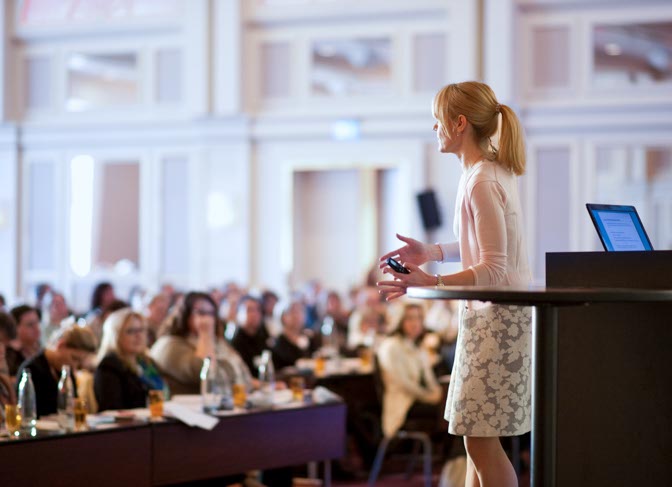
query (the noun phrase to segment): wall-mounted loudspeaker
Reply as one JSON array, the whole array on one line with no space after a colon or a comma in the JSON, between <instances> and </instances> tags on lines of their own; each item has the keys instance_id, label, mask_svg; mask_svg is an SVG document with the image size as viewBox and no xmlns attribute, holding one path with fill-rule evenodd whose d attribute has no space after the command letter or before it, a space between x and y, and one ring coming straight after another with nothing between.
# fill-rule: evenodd
<instances>
[{"instance_id":1,"label":"wall-mounted loudspeaker","mask_svg":"<svg viewBox=\"0 0 672 487\"><path fill-rule=\"evenodd\" d=\"M437 203L435 193L433 190L427 190L417 194L417 198L422 219L423 226L426 231L432 230L438 228L442 225L441 217Z\"/></svg>"}]
</instances>

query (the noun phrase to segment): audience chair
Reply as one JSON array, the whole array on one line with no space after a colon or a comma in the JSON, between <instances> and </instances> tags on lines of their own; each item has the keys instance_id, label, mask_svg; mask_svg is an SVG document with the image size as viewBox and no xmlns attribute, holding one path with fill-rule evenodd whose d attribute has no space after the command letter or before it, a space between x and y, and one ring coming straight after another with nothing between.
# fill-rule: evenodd
<instances>
[{"instance_id":1,"label":"audience chair","mask_svg":"<svg viewBox=\"0 0 672 487\"><path fill-rule=\"evenodd\" d=\"M392 441L401 440L411 440L415 442L413 452L406 471L406 478L409 479L413 472L419 448L421 445L423 452L423 461L424 479L425 487L431 487L432 479L432 443L429 431L432 432L437 428L434 422L429 423L425 421L415 421L412 419L407 419L398 432L392 437L386 437L381 433L382 438L379 444L371 470L368 484L372 487L376 485L377 479L383 464L388 447ZM374 360L373 374L377 397L382 409L382 403L384 391L384 384L377 356Z\"/></svg>"}]
</instances>

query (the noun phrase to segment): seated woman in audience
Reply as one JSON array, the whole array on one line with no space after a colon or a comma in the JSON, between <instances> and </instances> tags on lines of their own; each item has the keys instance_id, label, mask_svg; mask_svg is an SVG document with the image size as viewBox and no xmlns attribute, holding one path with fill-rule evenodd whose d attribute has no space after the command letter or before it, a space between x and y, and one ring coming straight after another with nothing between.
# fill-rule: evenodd
<instances>
[{"instance_id":1,"label":"seated woman in audience","mask_svg":"<svg viewBox=\"0 0 672 487\"><path fill-rule=\"evenodd\" d=\"M30 370L35 388L37 412L37 417L57 413L57 391L62 365L70 365L75 394L77 396L77 388L74 375L74 371L82 366L96 350L96 342L93 333L86 327L73 325L60 331L60 335L56 335L49 346L36 356L23 363L17 375L19 379L24 369Z\"/></svg>"},{"instance_id":2,"label":"seated woman in audience","mask_svg":"<svg viewBox=\"0 0 672 487\"><path fill-rule=\"evenodd\" d=\"M148 391L154 389L162 390L165 386L156 366L147 354L147 326L142 316L129 308L125 308L111 313L107 318L103 327L103 336L98 355L98 365L94 377L94 390L99 410L137 408L146 406Z\"/></svg>"},{"instance_id":3,"label":"seated woman in audience","mask_svg":"<svg viewBox=\"0 0 672 487\"><path fill-rule=\"evenodd\" d=\"M415 304L408 304L404 308L400 322L396 328L379 346L377 356L384 387L382 419L383 433L388 437L393 436L403 424L408 417L432 419L440 417L440 401L442 397L442 389L433 373L429 359L419 345L424 332L422 306Z\"/></svg>"},{"instance_id":4,"label":"seated woman in audience","mask_svg":"<svg viewBox=\"0 0 672 487\"><path fill-rule=\"evenodd\" d=\"M282 333L282 327L275 313L275 307L279 301L279 298L277 294L271 290L264 290L261 296L263 320L266 333L271 337L276 338Z\"/></svg>"},{"instance_id":5,"label":"seated woman in audience","mask_svg":"<svg viewBox=\"0 0 672 487\"><path fill-rule=\"evenodd\" d=\"M49 343L51 336L59 330L63 321L71 315L63 295L57 292L52 292L50 301L46 311L42 317L42 323L41 342L44 347Z\"/></svg>"},{"instance_id":6,"label":"seated woman in audience","mask_svg":"<svg viewBox=\"0 0 672 487\"><path fill-rule=\"evenodd\" d=\"M232 382L241 382L252 388L255 384L250 371L236 351L221 338L216 336L217 311L215 303L207 293L191 292L185 296L182 310L169 324L167 335L161 336L151 348L150 355L155 362L173 394L198 394L200 390L200 371L205 357L215 357L224 368Z\"/></svg>"},{"instance_id":7,"label":"seated woman in audience","mask_svg":"<svg viewBox=\"0 0 672 487\"><path fill-rule=\"evenodd\" d=\"M376 288L367 286L362 288L357 292L355 309L350 315L348 323L348 328L347 345L350 350L355 350L362 345L367 346L371 346L371 334L384 334L387 330L387 307ZM375 330L371 330L362 325L362 319L365 314L369 318L373 312L377 315L377 321Z\"/></svg>"},{"instance_id":8,"label":"seated woman in audience","mask_svg":"<svg viewBox=\"0 0 672 487\"><path fill-rule=\"evenodd\" d=\"M339 351L344 352L347 344L347 338L349 314L348 310L344 306L341 297L335 290L323 290L319 296L317 304L318 319L320 324L320 332L326 332L322 329L327 321L331 324L331 342Z\"/></svg>"},{"instance_id":9,"label":"seated woman in audience","mask_svg":"<svg viewBox=\"0 0 672 487\"><path fill-rule=\"evenodd\" d=\"M99 344L102 337L102 327L106 316L104 316L105 311L110 312L115 310L108 309L116 299L115 291L113 285L108 282L100 282L94 289L91 299L91 308L85 318Z\"/></svg>"},{"instance_id":10,"label":"seated woman in audience","mask_svg":"<svg viewBox=\"0 0 672 487\"><path fill-rule=\"evenodd\" d=\"M154 344L158 337L161 327L168 316L170 304L169 298L165 294L158 293L151 297L148 303L145 311L145 315L148 331L147 345L150 347Z\"/></svg>"},{"instance_id":11,"label":"seated woman in audience","mask_svg":"<svg viewBox=\"0 0 672 487\"><path fill-rule=\"evenodd\" d=\"M257 367L255 364L255 357L259 357L268 346L267 344L269 337L263 324L262 308L262 304L260 300L250 295L246 295L240 301L238 306L237 325L231 344L241 357L255 378L258 374Z\"/></svg>"},{"instance_id":12,"label":"seated woman in audience","mask_svg":"<svg viewBox=\"0 0 672 487\"><path fill-rule=\"evenodd\" d=\"M282 333L278 338L275 345L272 350L272 355L275 368L279 370L286 367L295 365L296 361L301 358L309 358L315 350L315 348L310 337L304 333L305 323L305 310L302 302L295 300L290 301L280 308L280 320L282 324Z\"/></svg>"},{"instance_id":13,"label":"seated woman in audience","mask_svg":"<svg viewBox=\"0 0 672 487\"><path fill-rule=\"evenodd\" d=\"M16 324L11 314L0 311L0 373L9 377L9 367L6 359L7 357L6 352L10 342L11 341L16 338Z\"/></svg>"},{"instance_id":14,"label":"seated woman in audience","mask_svg":"<svg viewBox=\"0 0 672 487\"><path fill-rule=\"evenodd\" d=\"M8 342L16 337L16 326L13 318L11 315L0 310L0 408L3 408L5 404L15 404L16 400L14 392L14 385L9 375L9 369L6 360L6 349ZM0 411L0 419L2 416L2 411Z\"/></svg>"},{"instance_id":15,"label":"seated woman in audience","mask_svg":"<svg viewBox=\"0 0 672 487\"><path fill-rule=\"evenodd\" d=\"M10 376L16 376L19 368L23 362L35 356L40 352L41 346L40 341L41 333L40 322L37 310L31 306L21 305L13 308L10 312L16 324L16 338L11 341L6 351L6 359L8 364Z\"/></svg>"}]
</instances>

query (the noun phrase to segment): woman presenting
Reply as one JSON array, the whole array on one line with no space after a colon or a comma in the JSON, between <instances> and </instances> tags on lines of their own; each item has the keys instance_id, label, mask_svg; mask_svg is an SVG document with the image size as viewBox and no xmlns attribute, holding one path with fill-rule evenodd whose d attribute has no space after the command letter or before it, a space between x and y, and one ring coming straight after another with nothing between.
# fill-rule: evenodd
<instances>
[{"instance_id":1,"label":"woman presenting","mask_svg":"<svg viewBox=\"0 0 672 487\"><path fill-rule=\"evenodd\" d=\"M377 283L380 290L389 300L404 295L408 286L458 285L501 286L528 285L531 279L522 227L522 214L517 187L517 178L525 170L525 152L522 129L518 118L509 107L499 104L490 86L477 82L465 82L444 86L433 100L433 113L440 152L457 154L463 168L457 195L454 229L458 241L448 244L427 244L399 235L405 245L381 257L381 269L395 279ZM445 417L451 434L463 436L468 457L466 486L518 486L515 472L501 445L499 437L519 435L530 431L531 419L531 313L530 308L466 302L461 305L459 332L454 366L447 398ZM429 261L445 262L461 260L463 270L453 274L431 276L418 267ZM405 274L396 272L384 263L390 256L399 260L411 273ZM493 146L491 139L497 132L499 123L499 148Z\"/></svg>"}]
</instances>

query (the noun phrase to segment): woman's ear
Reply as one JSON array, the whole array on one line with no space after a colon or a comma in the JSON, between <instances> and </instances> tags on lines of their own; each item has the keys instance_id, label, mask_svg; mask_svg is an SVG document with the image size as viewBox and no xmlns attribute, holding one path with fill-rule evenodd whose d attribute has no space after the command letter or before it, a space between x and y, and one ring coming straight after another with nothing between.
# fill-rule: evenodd
<instances>
[{"instance_id":1,"label":"woman's ear","mask_svg":"<svg viewBox=\"0 0 672 487\"><path fill-rule=\"evenodd\" d=\"M466 117L463 115L458 115L457 120L456 128L461 132L465 130L466 129L467 121Z\"/></svg>"}]
</instances>

